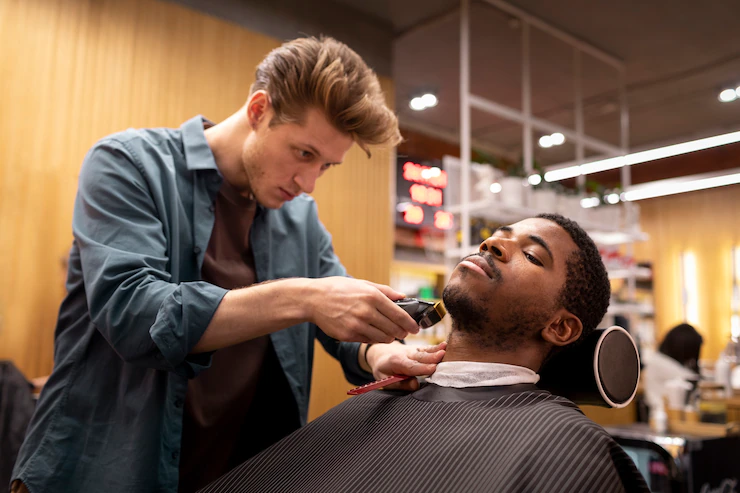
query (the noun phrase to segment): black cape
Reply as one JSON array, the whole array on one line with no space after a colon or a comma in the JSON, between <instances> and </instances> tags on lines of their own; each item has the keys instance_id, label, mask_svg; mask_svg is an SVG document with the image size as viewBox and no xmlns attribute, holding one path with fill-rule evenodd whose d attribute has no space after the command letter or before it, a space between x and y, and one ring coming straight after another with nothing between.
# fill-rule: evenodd
<instances>
[{"instance_id":1,"label":"black cape","mask_svg":"<svg viewBox=\"0 0 740 493\"><path fill-rule=\"evenodd\" d=\"M632 461L615 441L599 426L583 415L572 402L530 385L452 389L429 384L410 394L387 391L376 391L350 399L238 467L201 491L205 493L220 492L321 492L649 492L645 482Z\"/></svg>"}]
</instances>

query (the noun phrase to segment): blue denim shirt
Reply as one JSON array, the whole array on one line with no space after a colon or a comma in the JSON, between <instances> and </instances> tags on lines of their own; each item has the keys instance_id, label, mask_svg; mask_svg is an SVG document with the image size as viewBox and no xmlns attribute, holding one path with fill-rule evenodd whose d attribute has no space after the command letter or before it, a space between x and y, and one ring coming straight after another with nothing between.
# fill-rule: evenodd
<instances>
[{"instance_id":1,"label":"blue denim shirt","mask_svg":"<svg viewBox=\"0 0 740 493\"><path fill-rule=\"evenodd\" d=\"M223 180L205 137L202 117L195 117L176 129L130 130L104 138L89 151L82 166L73 219L74 242L70 255L67 296L61 306L55 334L55 368L41 395L12 476L22 480L32 493L98 492L177 492L184 397L188 380L210 366L211 354L189 354L208 325L226 290L201 280L200 271L214 222L214 201ZM276 211L259 207L250 232L258 281L292 277L322 277L347 274L332 249L331 237L319 220L313 199L301 195ZM357 363L358 344L335 341L312 324L304 323L271 334L273 345L294 395L302 422L306 423L315 337L342 363L347 379L359 385L372 379Z\"/></svg>"}]
</instances>

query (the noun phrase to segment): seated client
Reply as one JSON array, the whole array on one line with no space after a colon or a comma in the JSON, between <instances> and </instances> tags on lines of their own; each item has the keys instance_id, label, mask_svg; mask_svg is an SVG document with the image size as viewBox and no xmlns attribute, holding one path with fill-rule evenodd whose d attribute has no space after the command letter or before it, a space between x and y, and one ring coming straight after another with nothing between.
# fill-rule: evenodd
<instances>
[{"instance_id":1,"label":"seated client","mask_svg":"<svg viewBox=\"0 0 740 493\"><path fill-rule=\"evenodd\" d=\"M353 397L211 484L202 492L513 492L617 492L650 491L629 457L602 428L587 418L571 401L537 388L539 368L553 353L582 339L601 322L609 304L610 288L607 274L595 244L575 222L558 215L545 214L499 229L480 246L479 252L463 259L452 274L442 296L453 323L444 360L424 386L411 394L384 389Z\"/></svg>"}]
</instances>

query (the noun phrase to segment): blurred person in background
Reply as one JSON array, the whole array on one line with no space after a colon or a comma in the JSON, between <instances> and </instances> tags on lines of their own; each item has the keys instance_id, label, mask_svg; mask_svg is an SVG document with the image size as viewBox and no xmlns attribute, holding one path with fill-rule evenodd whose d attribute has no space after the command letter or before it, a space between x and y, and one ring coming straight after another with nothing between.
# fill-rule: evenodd
<instances>
[{"instance_id":1,"label":"blurred person in background","mask_svg":"<svg viewBox=\"0 0 740 493\"><path fill-rule=\"evenodd\" d=\"M644 350L641 356L644 367L642 375L645 401L649 411L649 417L655 424L659 431L665 431L666 409L666 398L671 409L682 410L688 403L690 392L695 389L699 378L699 368L698 363L703 339L693 326L683 322L671 329L664 337L657 351L651 350Z\"/></svg>"}]
</instances>

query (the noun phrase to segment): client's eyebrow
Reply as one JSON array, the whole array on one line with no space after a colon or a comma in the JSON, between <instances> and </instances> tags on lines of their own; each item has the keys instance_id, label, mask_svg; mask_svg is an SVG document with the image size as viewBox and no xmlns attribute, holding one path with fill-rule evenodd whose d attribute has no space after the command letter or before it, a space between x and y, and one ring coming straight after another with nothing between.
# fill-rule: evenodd
<instances>
[{"instance_id":1,"label":"client's eyebrow","mask_svg":"<svg viewBox=\"0 0 740 493\"><path fill-rule=\"evenodd\" d=\"M551 261L554 262L554 257L551 250L549 246L545 240L539 236L535 235L529 235L529 239L535 243L543 247L549 256ZM509 233L513 233L513 228L509 226L500 226L493 231L492 235L499 231Z\"/></svg>"},{"instance_id":2,"label":"client's eyebrow","mask_svg":"<svg viewBox=\"0 0 740 493\"><path fill-rule=\"evenodd\" d=\"M549 256L552 262L554 263L554 258L550 248L549 247L545 240L539 236L535 235L529 235L530 240L531 240L536 243L543 247Z\"/></svg>"}]
</instances>

